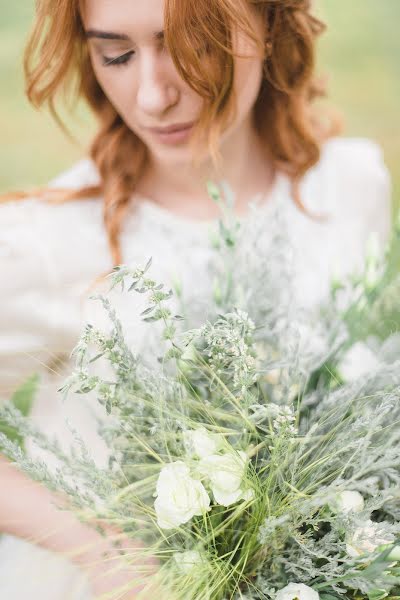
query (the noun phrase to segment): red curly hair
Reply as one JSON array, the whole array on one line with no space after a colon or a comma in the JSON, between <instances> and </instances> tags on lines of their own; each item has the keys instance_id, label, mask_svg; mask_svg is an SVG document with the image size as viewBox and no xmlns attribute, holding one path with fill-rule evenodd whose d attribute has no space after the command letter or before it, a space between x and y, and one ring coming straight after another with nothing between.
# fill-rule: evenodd
<instances>
[{"instance_id":1,"label":"red curly hair","mask_svg":"<svg viewBox=\"0 0 400 600\"><path fill-rule=\"evenodd\" d=\"M233 95L234 59L231 34L234 26L238 27L258 45L264 55L264 77L254 109L255 123L264 140L274 165L287 173L292 181L292 196L299 208L304 210L299 193L299 183L305 173L319 161L322 142L341 131L339 120L331 115L327 120L318 115L312 104L317 97L326 95L324 85L315 78L316 39L327 27L311 13L311 0L165 0L165 41L179 75L205 100L198 123L197 134L206 132L211 156L218 163L218 140L221 132L232 117L235 108ZM113 263L120 264L122 260L119 238L123 219L138 181L146 165L147 149L144 143L129 129L105 95L96 78L90 60L82 20L82 0L37 0L36 19L23 56L28 98L37 108L47 104L58 123L62 125L56 110L55 101L60 91L72 91L85 99L98 119L99 129L90 147L90 155L100 174L100 185L72 190L43 188L32 192L18 192L3 196L2 201L35 195L51 202L61 202L91 197L103 197L103 216ZM250 16L255 9L265 23L266 38L262 40L256 35ZM195 49L206 41L213 60L213 68L200 59Z\"/></svg>"}]
</instances>

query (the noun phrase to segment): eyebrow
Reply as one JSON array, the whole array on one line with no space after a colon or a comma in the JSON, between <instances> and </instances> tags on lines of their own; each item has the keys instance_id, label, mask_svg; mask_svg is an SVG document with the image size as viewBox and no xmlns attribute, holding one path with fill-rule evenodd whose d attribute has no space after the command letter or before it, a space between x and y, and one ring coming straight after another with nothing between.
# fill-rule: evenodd
<instances>
[{"instance_id":1,"label":"eyebrow","mask_svg":"<svg viewBox=\"0 0 400 600\"><path fill-rule=\"evenodd\" d=\"M131 41L130 37L125 34L114 32L110 32L93 29L85 30L85 36L87 39L92 38L102 39L109 40L116 40ZM159 32L154 32L152 36L155 40L159 41L164 39L164 31L157 31Z\"/></svg>"}]
</instances>

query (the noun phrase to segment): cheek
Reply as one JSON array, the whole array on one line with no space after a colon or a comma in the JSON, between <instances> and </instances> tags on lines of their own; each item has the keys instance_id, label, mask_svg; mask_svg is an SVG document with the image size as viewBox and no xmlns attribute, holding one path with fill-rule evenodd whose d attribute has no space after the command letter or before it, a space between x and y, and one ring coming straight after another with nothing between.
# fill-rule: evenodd
<instances>
[{"instance_id":1,"label":"cheek","mask_svg":"<svg viewBox=\"0 0 400 600\"><path fill-rule=\"evenodd\" d=\"M125 119L132 108L136 92L135 89L135 79L130 71L129 67L111 67L105 68L97 64L93 66L96 78L99 84L107 97L118 113Z\"/></svg>"}]
</instances>

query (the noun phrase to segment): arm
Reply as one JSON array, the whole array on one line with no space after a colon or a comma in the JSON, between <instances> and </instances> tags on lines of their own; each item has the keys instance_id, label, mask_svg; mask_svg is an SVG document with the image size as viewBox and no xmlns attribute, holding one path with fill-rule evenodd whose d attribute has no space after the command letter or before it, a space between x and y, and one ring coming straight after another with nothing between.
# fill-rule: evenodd
<instances>
[{"instance_id":1,"label":"arm","mask_svg":"<svg viewBox=\"0 0 400 600\"><path fill-rule=\"evenodd\" d=\"M134 565L126 563L112 543L117 533L109 528L110 536L103 537L92 528L80 522L71 511L58 510L57 506L64 504L63 498L52 493L43 486L32 481L7 460L0 456L0 479L2 492L0 496L0 530L4 532L35 543L47 549L68 557L87 574L95 597L128 585L130 590L123 596L118 596L122 600L135 600L144 584L139 584L137 580L154 577L156 570L156 562L140 552L141 545L126 539L122 540L122 546L128 553L136 551Z\"/></svg>"}]
</instances>

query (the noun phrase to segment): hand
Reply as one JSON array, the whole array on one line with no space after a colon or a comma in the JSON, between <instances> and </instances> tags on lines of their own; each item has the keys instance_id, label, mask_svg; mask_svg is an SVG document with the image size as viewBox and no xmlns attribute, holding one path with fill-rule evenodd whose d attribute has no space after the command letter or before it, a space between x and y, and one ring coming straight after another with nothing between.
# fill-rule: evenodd
<instances>
[{"instance_id":1,"label":"hand","mask_svg":"<svg viewBox=\"0 0 400 600\"><path fill-rule=\"evenodd\" d=\"M129 539L114 530L107 528L108 536L101 539L101 543L97 544L95 549L86 553L84 560L80 561L88 576L95 600L149 600L155 598L162 600L167 598L156 581L159 563L154 557L150 557L148 551L140 542ZM118 548L112 543L118 538Z\"/></svg>"},{"instance_id":2,"label":"hand","mask_svg":"<svg viewBox=\"0 0 400 600\"><path fill-rule=\"evenodd\" d=\"M92 587L96 599L113 600L166 600L166 596L159 592L159 588L155 591L139 593L146 583L156 585L158 564L155 558L149 556L149 551L137 541L129 540L118 531L108 526L104 527L108 535L104 538L93 528L78 519L72 510L68 510L69 506L68 498L51 492L42 485L32 481L17 468L14 464L0 456L0 481L8 493L0 495L0 531L24 539L39 540L42 547L65 556L86 572ZM112 540L121 539L121 546L128 555L125 559L114 546ZM124 590L125 586L128 590L118 593L119 588ZM100 524L93 519L92 525ZM44 537L43 531L51 532Z\"/></svg>"},{"instance_id":3,"label":"hand","mask_svg":"<svg viewBox=\"0 0 400 600\"><path fill-rule=\"evenodd\" d=\"M126 559L122 558L121 560L113 560L111 564L105 563L98 569L91 574L89 578L93 595L93 600L143 600L156 598L160 599L160 594L155 582L152 586L149 575L148 577L147 586L143 581L145 577L140 569L139 573L132 567L127 567ZM139 583L138 579L143 582Z\"/></svg>"},{"instance_id":4,"label":"hand","mask_svg":"<svg viewBox=\"0 0 400 600\"><path fill-rule=\"evenodd\" d=\"M102 559L93 569L92 567L88 573L92 591L95 600L132 600L160 598L160 593L158 589L156 592L156 569L153 573L149 566L145 564L145 559L140 565L140 559L136 559L135 564L129 564L129 561L124 556L112 557L114 558Z\"/></svg>"}]
</instances>

